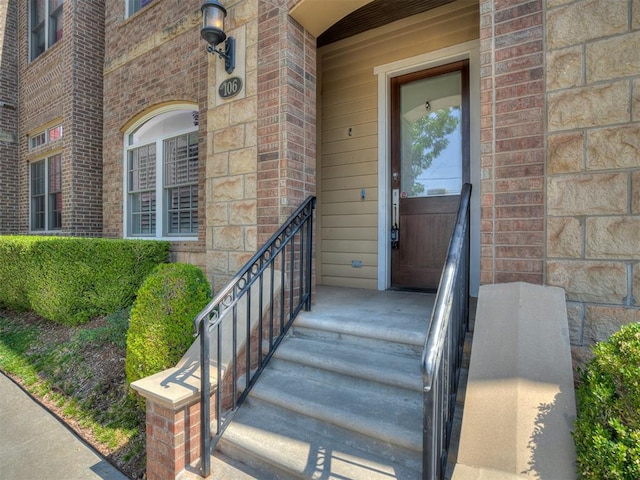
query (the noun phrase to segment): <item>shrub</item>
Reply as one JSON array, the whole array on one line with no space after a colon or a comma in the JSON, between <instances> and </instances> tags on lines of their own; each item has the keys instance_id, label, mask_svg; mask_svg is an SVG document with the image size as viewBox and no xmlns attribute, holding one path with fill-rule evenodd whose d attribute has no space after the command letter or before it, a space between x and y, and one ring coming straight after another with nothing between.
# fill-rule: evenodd
<instances>
[{"instance_id":1,"label":"shrub","mask_svg":"<svg viewBox=\"0 0 640 480\"><path fill-rule=\"evenodd\" d=\"M0 305L16 310L26 310L30 308L28 297L28 280L29 274L32 269L32 258L30 255L30 251L34 242L37 241L37 237L2 236L0 239Z\"/></svg>"},{"instance_id":2,"label":"shrub","mask_svg":"<svg viewBox=\"0 0 640 480\"><path fill-rule=\"evenodd\" d=\"M578 414L574 434L579 471L582 478L604 480L640 480L640 323L632 323L624 327L607 341L597 344L594 349L595 356L587 365L581 376L581 381L577 389Z\"/></svg>"},{"instance_id":3,"label":"shrub","mask_svg":"<svg viewBox=\"0 0 640 480\"><path fill-rule=\"evenodd\" d=\"M139 287L144 279L155 266L168 260L169 242L103 239L26 236L0 236L0 305L19 310L29 309L48 319L64 324L75 325L82 323L96 316L110 314L131 304Z\"/></svg>"},{"instance_id":4,"label":"shrub","mask_svg":"<svg viewBox=\"0 0 640 480\"><path fill-rule=\"evenodd\" d=\"M126 365L126 376L129 384L137 380L174 366L194 341L193 332L193 320L210 300L210 286L202 270L192 265L175 263L160 265L149 275L139 290L131 312L130 324L127 336Z\"/></svg>"}]
</instances>

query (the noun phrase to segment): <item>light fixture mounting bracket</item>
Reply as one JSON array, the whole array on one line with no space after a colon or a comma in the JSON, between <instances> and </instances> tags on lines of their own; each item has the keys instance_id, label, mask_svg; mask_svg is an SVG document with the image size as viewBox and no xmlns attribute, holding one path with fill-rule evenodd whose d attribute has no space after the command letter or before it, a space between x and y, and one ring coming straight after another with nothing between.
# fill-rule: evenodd
<instances>
[{"instance_id":1,"label":"light fixture mounting bracket","mask_svg":"<svg viewBox=\"0 0 640 480\"><path fill-rule=\"evenodd\" d=\"M216 54L225 61L225 70L229 75L234 71L235 67L235 37L228 37L225 41L225 50L217 49L210 44L207 49L210 54Z\"/></svg>"}]
</instances>

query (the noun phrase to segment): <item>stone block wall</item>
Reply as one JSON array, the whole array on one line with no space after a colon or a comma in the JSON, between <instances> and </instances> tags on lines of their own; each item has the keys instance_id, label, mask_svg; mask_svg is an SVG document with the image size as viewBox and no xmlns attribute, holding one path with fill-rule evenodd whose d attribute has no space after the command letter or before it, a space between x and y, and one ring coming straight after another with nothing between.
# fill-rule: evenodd
<instances>
[{"instance_id":1,"label":"stone block wall","mask_svg":"<svg viewBox=\"0 0 640 480\"><path fill-rule=\"evenodd\" d=\"M315 40L287 14L295 2L276 2L260 0L242 0L226 4L231 26L229 34L236 37L238 52L237 66L232 75L243 77L244 91L229 100L220 99L216 88L210 88L208 98L207 203L206 214L207 271L213 276L214 290L222 287L308 196L315 194L316 78L316 59ZM227 77L221 60L211 56L209 63L210 85L218 85Z\"/></svg>"},{"instance_id":2,"label":"stone block wall","mask_svg":"<svg viewBox=\"0 0 640 480\"><path fill-rule=\"evenodd\" d=\"M208 55L209 88L208 93L208 120L206 166L206 220L207 270L212 280L214 290L219 290L238 272L257 250L257 157L258 59L257 55L258 33L258 0L241 0L224 4L228 14L226 22L226 33L236 39L236 68L230 75L225 72L223 59L213 55ZM228 99L219 97L218 87L224 79L239 76L244 84L240 93Z\"/></svg>"},{"instance_id":3,"label":"stone block wall","mask_svg":"<svg viewBox=\"0 0 640 480\"><path fill-rule=\"evenodd\" d=\"M605 339L622 325L640 318L640 0L577 0L546 0L546 71L547 113L546 283L564 287L566 292L572 343L576 360L580 362L589 356L589 345Z\"/></svg>"},{"instance_id":4,"label":"stone block wall","mask_svg":"<svg viewBox=\"0 0 640 480\"><path fill-rule=\"evenodd\" d=\"M207 149L207 96L208 80L206 43L200 38L201 14L199 0L189 0L180 2L154 1L126 19L125 1L105 2L105 48L103 78L104 83L103 192L104 237L123 237L124 165L124 131L135 121L158 107L178 102L194 103L199 111L199 154L200 158L199 179L199 232L197 241L172 242L171 260L191 263L201 267L205 266L205 196L205 160Z\"/></svg>"},{"instance_id":5,"label":"stone block wall","mask_svg":"<svg viewBox=\"0 0 640 480\"><path fill-rule=\"evenodd\" d=\"M17 129L18 117L18 85L17 30L17 0L10 0L0 3L0 149L0 206L0 234L16 233L18 229L18 220L16 202L18 195L17 185L18 157L18 133Z\"/></svg>"},{"instance_id":6,"label":"stone block wall","mask_svg":"<svg viewBox=\"0 0 640 480\"><path fill-rule=\"evenodd\" d=\"M544 93L543 0L524 1L480 0L481 124L481 283L499 283L519 281L541 284L544 279Z\"/></svg>"}]
</instances>

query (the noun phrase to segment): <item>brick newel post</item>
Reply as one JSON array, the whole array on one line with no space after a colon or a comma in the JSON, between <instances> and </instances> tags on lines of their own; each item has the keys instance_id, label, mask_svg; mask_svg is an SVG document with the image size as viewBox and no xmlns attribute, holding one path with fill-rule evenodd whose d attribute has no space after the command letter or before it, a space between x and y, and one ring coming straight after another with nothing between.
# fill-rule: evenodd
<instances>
[{"instance_id":1,"label":"brick newel post","mask_svg":"<svg viewBox=\"0 0 640 480\"><path fill-rule=\"evenodd\" d=\"M148 397L146 416L147 450L147 480L156 480L175 479L186 467L199 459L200 451L200 401L174 410L162 405Z\"/></svg>"},{"instance_id":2,"label":"brick newel post","mask_svg":"<svg viewBox=\"0 0 640 480\"><path fill-rule=\"evenodd\" d=\"M146 418L147 480L174 480L178 478L187 478L189 472L193 474L192 478L199 478L200 450L200 378L199 372L184 366L169 369L152 376L133 382L132 387L146 399Z\"/></svg>"}]
</instances>

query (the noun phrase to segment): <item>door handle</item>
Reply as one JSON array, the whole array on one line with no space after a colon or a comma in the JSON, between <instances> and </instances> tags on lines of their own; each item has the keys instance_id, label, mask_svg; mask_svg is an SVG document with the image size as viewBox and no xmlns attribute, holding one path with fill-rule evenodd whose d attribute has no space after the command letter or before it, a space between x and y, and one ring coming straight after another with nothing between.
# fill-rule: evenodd
<instances>
[{"instance_id":1,"label":"door handle","mask_svg":"<svg viewBox=\"0 0 640 480\"><path fill-rule=\"evenodd\" d=\"M392 222L391 233L390 237L392 249L399 249L399 229L398 225L399 219L398 213L399 207L399 189L393 189L392 194L392 209L393 207L392 216Z\"/></svg>"},{"instance_id":2,"label":"door handle","mask_svg":"<svg viewBox=\"0 0 640 480\"><path fill-rule=\"evenodd\" d=\"M391 241L391 245L392 249L399 249L399 229L397 225L398 224L394 224L391 229L391 236L390 234Z\"/></svg>"}]
</instances>

